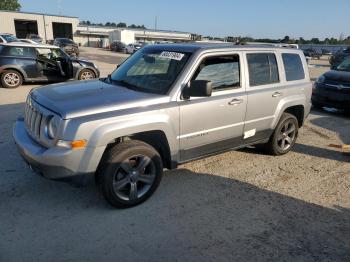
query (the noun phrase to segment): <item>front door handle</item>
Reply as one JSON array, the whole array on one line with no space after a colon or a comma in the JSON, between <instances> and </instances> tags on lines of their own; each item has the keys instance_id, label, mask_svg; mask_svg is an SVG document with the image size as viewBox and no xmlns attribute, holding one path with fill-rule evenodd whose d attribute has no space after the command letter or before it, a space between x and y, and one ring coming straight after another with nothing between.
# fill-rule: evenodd
<instances>
[{"instance_id":1,"label":"front door handle","mask_svg":"<svg viewBox=\"0 0 350 262\"><path fill-rule=\"evenodd\" d=\"M278 97L282 96L283 93L279 92L274 92L272 95L272 97Z\"/></svg>"},{"instance_id":2,"label":"front door handle","mask_svg":"<svg viewBox=\"0 0 350 262\"><path fill-rule=\"evenodd\" d=\"M243 101L243 99L233 99L229 102L227 103L230 105L237 105L242 103Z\"/></svg>"}]
</instances>

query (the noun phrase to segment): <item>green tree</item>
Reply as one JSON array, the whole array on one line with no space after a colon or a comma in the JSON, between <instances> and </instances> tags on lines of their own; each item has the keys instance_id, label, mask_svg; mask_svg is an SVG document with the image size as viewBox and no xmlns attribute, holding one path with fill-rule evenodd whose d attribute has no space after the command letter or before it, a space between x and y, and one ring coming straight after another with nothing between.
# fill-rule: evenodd
<instances>
[{"instance_id":1,"label":"green tree","mask_svg":"<svg viewBox=\"0 0 350 262\"><path fill-rule=\"evenodd\" d=\"M127 27L126 23L122 22L121 22L117 24L117 27L125 27L123 28Z\"/></svg>"},{"instance_id":2,"label":"green tree","mask_svg":"<svg viewBox=\"0 0 350 262\"><path fill-rule=\"evenodd\" d=\"M1 0L0 3L0 10L7 10L14 11L18 11L20 10L21 6L18 2L18 0Z\"/></svg>"},{"instance_id":3,"label":"green tree","mask_svg":"<svg viewBox=\"0 0 350 262\"><path fill-rule=\"evenodd\" d=\"M289 36L285 36L282 40L281 42L284 43L289 43L290 39L290 37Z\"/></svg>"}]
</instances>

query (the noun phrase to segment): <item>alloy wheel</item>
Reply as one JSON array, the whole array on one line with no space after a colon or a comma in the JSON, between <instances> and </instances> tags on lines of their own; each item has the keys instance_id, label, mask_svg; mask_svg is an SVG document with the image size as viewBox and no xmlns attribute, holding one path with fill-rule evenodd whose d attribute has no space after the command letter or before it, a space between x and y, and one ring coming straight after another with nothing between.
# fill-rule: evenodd
<instances>
[{"instance_id":1,"label":"alloy wheel","mask_svg":"<svg viewBox=\"0 0 350 262\"><path fill-rule=\"evenodd\" d=\"M94 76L92 72L90 71L84 71L83 73L82 71L81 78L80 76L81 80L89 80L94 78Z\"/></svg>"},{"instance_id":2,"label":"alloy wheel","mask_svg":"<svg viewBox=\"0 0 350 262\"><path fill-rule=\"evenodd\" d=\"M8 86L13 87L17 86L20 82L20 76L18 74L11 72L10 73L6 73L4 77L4 81Z\"/></svg>"},{"instance_id":3,"label":"alloy wheel","mask_svg":"<svg viewBox=\"0 0 350 262\"><path fill-rule=\"evenodd\" d=\"M293 121L289 120L290 121L286 121L281 128L279 134L277 138L277 143L280 149L284 151L288 150L293 144L296 137L296 127Z\"/></svg>"},{"instance_id":4,"label":"alloy wheel","mask_svg":"<svg viewBox=\"0 0 350 262\"><path fill-rule=\"evenodd\" d=\"M127 201L133 201L138 199L145 195L150 189L156 178L156 167L152 159L144 155L137 155L128 158L120 164L114 176L113 181L113 185L114 193L120 198Z\"/></svg>"}]
</instances>

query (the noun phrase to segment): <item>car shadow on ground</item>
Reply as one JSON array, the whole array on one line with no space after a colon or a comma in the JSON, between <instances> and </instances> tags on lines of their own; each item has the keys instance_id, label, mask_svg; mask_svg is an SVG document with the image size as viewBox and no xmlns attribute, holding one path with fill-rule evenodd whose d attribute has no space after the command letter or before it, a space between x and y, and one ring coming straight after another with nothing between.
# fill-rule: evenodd
<instances>
[{"instance_id":1,"label":"car shadow on ground","mask_svg":"<svg viewBox=\"0 0 350 262\"><path fill-rule=\"evenodd\" d=\"M313 124L313 125L318 126L333 132L337 133L339 137L344 144L350 144L350 115L344 113L340 111L327 109L328 110L313 110L313 114L318 116L320 116L316 118L309 121Z\"/></svg>"}]
</instances>

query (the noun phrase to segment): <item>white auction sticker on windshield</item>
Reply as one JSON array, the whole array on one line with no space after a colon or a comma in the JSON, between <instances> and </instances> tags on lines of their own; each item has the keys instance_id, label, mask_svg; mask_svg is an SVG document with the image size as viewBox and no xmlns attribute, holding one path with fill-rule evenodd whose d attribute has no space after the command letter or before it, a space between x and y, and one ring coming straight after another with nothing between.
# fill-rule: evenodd
<instances>
[{"instance_id":1,"label":"white auction sticker on windshield","mask_svg":"<svg viewBox=\"0 0 350 262\"><path fill-rule=\"evenodd\" d=\"M184 54L175 52L163 51L160 55L159 57L164 58L176 60L180 61L183 58Z\"/></svg>"}]
</instances>

